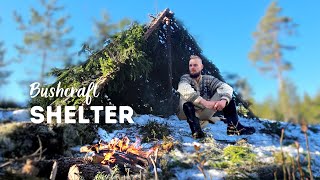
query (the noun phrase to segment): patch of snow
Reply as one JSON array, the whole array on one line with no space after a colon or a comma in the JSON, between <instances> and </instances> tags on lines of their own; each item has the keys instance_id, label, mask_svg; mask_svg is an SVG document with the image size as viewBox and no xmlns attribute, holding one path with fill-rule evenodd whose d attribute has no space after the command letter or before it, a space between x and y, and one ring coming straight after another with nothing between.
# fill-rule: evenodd
<instances>
[{"instance_id":1,"label":"patch of snow","mask_svg":"<svg viewBox=\"0 0 320 180\"><path fill-rule=\"evenodd\" d=\"M30 113L29 109L21 109L17 110L0 110L0 121L8 120L17 121L30 121Z\"/></svg>"},{"instance_id":2,"label":"patch of snow","mask_svg":"<svg viewBox=\"0 0 320 180\"><path fill-rule=\"evenodd\" d=\"M69 149L76 152L80 152L80 147L81 149L82 145L80 146L81 145L73 147L72 147Z\"/></svg>"},{"instance_id":3,"label":"patch of snow","mask_svg":"<svg viewBox=\"0 0 320 180\"><path fill-rule=\"evenodd\" d=\"M100 139L105 142L109 142L115 137L115 133L117 133L117 131L112 132L114 133L109 133L103 129L102 128L98 128L98 135L99 139Z\"/></svg>"},{"instance_id":4,"label":"patch of snow","mask_svg":"<svg viewBox=\"0 0 320 180\"><path fill-rule=\"evenodd\" d=\"M208 179L217 180L226 179L224 178L227 174L227 173L221 170L212 169L208 170L205 170L206 177L205 179L204 175L196 168L192 169L186 169L182 170L180 169L176 169L175 176L180 180L199 180Z\"/></svg>"},{"instance_id":5,"label":"patch of snow","mask_svg":"<svg viewBox=\"0 0 320 180\"><path fill-rule=\"evenodd\" d=\"M217 146L226 147L222 144L218 141L235 142L241 139L246 138L250 147L258 157L258 161L264 163L274 163L273 153L281 151L279 135L263 133L261 130L265 128L264 124L277 122L272 120L255 120L240 118L241 125L252 126L256 129L256 133L251 135L229 136L226 134L227 130L227 125L221 121L219 121L214 124L210 124L205 128L203 129L206 134L212 137L216 142ZM198 140L192 138L189 126L187 122L183 120L179 120L176 116L171 116L168 118L163 118L151 115L140 115L133 118L134 122L140 126L146 125L150 121L154 121L163 124L167 124L172 131L171 136L180 143L181 149L171 151L177 159L182 161L195 152L194 145L201 145L201 151L207 147L206 143L202 143ZM299 150L300 154L306 153L306 145L305 136L300 129L300 125L296 125L291 123L280 122L280 127L285 128L284 142L288 143L283 146L283 151L293 157L297 157L297 149L291 145L294 141L298 141L300 145L300 149ZM320 125L311 127L317 131L317 134L309 129L308 133L309 146L312 160L312 169L315 177L320 177ZM137 134L136 126L132 126L132 127L114 131L109 133L99 127L98 134L101 139L107 142L109 142L112 138L127 135L134 138ZM204 179L203 175L195 165L192 169L185 169L176 167L174 171L177 179ZM224 179L228 174L222 170L218 170L213 168L205 171L210 180L210 174L213 179ZM147 149L153 146L153 143L142 143L142 147Z\"/></svg>"}]
</instances>

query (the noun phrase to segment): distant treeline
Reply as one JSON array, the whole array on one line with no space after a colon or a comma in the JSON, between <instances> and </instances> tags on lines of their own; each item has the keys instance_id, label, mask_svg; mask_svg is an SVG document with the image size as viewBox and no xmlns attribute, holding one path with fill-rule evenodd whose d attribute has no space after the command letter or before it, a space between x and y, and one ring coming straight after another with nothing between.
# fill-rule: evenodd
<instances>
[{"instance_id":1,"label":"distant treeline","mask_svg":"<svg viewBox=\"0 0 320 180\"><path fill-rule=\"evenodd\" d=\"M0 109L6 109L11 108L15 109L18 108L23 108L22 105L12 100L0 100Z\"/></svg>"},{"instance_id":2,"label":"distant treeline","mask_svg":"<svg viewBox=\"0 0 320 180\"><path fill-rule=\"evenodd\" d=\"M299 123L302 121L304 121L310 124L319 124L320 122L320 90L315 96L311 96L307 94L305 94L302 98L298 98L294 100L292 98L287 105L286 112L289 118L288 121L294 122L295 123ZM284 115L280 110L280 105L278 99L272 98L274 97L268 97L270 98L266 98L263 102L259 103L253 103L252 108L256 115L262 118L264 118L276 120L284 120Z\"/></svg>"}]
</instances>

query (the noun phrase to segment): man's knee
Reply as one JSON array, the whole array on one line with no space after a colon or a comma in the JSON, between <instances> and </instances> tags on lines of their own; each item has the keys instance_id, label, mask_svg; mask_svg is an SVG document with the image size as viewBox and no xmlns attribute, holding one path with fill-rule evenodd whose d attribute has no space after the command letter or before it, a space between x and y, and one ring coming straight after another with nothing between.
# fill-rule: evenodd
<instances>
[{"instance_id":1,"label":"man's knee","mask_svg":"<svg viewBox=\"0 0 320 180\"><path fill-rule=\"evenodd\" d=\"M194 104L193 106L192 102L185 102L183 105L183 109L184 113L189 112L195 112L196 110L194 108Z\"/></svg>"},{"instance_id":2,"label":"man's knee","mask_svg":"<svg viewBox=\"0 0 320 180\"><path fill-rule=\"evenodd\" d=\"M217 93L216 93L209 99L212 101L217 101L221 99L221 96Z\"/></svg>"}]
</instances>

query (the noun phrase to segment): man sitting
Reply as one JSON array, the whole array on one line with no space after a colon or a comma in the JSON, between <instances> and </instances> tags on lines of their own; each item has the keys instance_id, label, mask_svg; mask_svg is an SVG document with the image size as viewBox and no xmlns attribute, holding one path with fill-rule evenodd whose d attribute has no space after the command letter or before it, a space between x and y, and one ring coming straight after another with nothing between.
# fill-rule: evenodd
<instances>
[{"instance_id":1,"label":"man sitting","mask_svg":"<svg viewBox=\"0 0 320 180\"><path fill-rule=\"evenodd\" d=\"M248 127L241 125L239 121L235 103L234 99L232 97L233 91L232 87L216 78L210 75L200 75L203 68L201 57L192 55L189 62L189 74L186 74L181 77L178 87L178 91L180 94L180 110L178 114L179 119L186 119L190 127L192 134L193 138L200 138L205 137L200 124L205 124L203 123L209 121L213 122L212 116L218 111L222 111L226 119L227 127L227 135L236 135L253 134L256 130L252 127Z\"/></svg>"}]
</instances>

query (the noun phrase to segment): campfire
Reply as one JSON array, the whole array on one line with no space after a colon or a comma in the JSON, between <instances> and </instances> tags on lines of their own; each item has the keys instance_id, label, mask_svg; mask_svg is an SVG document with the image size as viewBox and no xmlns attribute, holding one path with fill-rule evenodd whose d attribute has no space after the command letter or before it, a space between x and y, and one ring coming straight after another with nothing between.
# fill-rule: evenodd
<instances>
[{"instance_id":1,"label":"campfire","mask_svg":"<svg viewBox=\"0 0 320 180\"><path fill-rule=\"evenodd\" d=\"M113 139L109 142L100 141L99 143L94 145L86 146L81 147L80 152L87 153L86 158L89 162L98 164L107 165L110 167L113 167L117 165L120 171L124 171L129 168L131 172L138 172L145 171L150 164L149 156L157 150L157 145L146 151L143 150L140 144L141 140L140 138L136 138L136 142L130 144L130 139L127 137L123 137L122 139L116 138Z\"/></svg>"},{"instance_id":2,"label":"campfire","mask_svg":"<svg viewBox=\"0 0 320 180\"><path fill-rule=\"evenodd\" d=\"M40 147L36 152L28 156L22 158L18 161L26 161L22 168L22 175L42 177L49 179L67 179L71 180L90 179L94 179L97 175L101 175L109 177L130 177L134 179L146 179L150 175L149 172L160 166L160 161L163 156L173 149L175 143L171 137L167 139L165 137L162 141L158 141L150 149L144 149L141 145L141 139L137 137L135 142L130 142L130 138L126 137L120 138L114 138L108 142L100 141L99 143L92 145L84 146L80 148L80 152L86 153L85 157L64 157L48 160L42 159L42 149L41 142L39 139ZM1 166L5 166L8 164L13 163L13 161L9 161ZM154 176L157 180L157 171L154 171ZM40 157L33 158L38 155Z\"/></svg>"}]
</instances>

